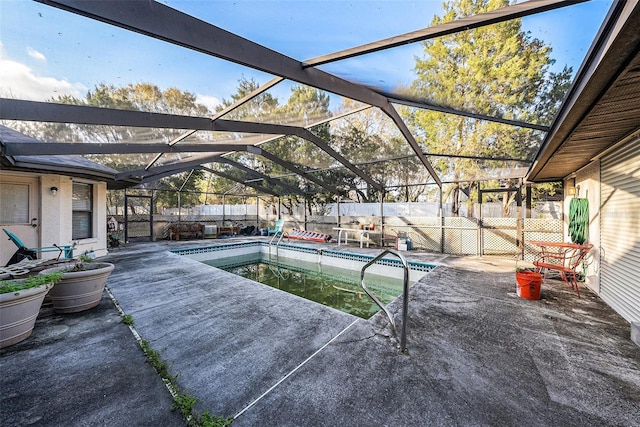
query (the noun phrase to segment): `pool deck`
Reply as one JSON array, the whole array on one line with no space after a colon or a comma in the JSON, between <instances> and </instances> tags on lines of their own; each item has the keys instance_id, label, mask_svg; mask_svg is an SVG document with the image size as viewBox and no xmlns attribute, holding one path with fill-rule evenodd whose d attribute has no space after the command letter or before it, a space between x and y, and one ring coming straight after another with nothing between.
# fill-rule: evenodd
<instances>
[{"instance_id":1,"label":"pool deck","mask_svg":"<svg viewBox=\"0 0 640 427\"><path fill-rule=\"evenodd\" d=\"M581 300L565 283L552 279L543 286L542 300L530 301L516 297L513 261L489 257L464 257L408 252L406 258L439 265L410 289L407 353L401 353L383 314L363 320L250 281L169 252L173 248L216 244L222 241L130 243L101 259L116 264L100 306L83 313L60 316L44 305L31 338L0 351L0 425L5 426L183 426L187 423L171 409L173 397L145 358L131 329L122 323L119 310L134 317L134 332L161 354L181 391L198 399L196 410L234 418L232 426L416 426L420 425L481 426L640 426L640 348L631 341L629 324L583 286ZM344 251L377 254L380 248L340 247ZM388 306L400 321L401 299Z\"/></svg>"}]
</instances>

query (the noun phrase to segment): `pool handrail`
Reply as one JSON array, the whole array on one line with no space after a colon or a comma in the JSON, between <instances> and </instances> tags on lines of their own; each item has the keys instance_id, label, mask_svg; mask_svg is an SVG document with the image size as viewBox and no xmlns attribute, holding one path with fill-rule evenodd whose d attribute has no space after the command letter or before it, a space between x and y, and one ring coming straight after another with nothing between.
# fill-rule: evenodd
<instances>
[{"instance_id":1,"label":"pool handrail","mask_svg":"<svg viewBox=\"0 0 640 427\"><path fill-rule=\"evenodd\" d=\"M402 324L401 339L400 348L403 353L406 349L406 329L408 313L409 266L405 257L397 251L389 249L386 249L362 267L360 278L361 286L367 295L384 311L390 322L395 335L397 336L397 330L393 317L386 307L384 306L374 294L370 292L366 285L364 280L365 270L369 267L388 254L394 255L398 257L402 263L404 272L403 295Z\"/></svg>"}]
</instances>

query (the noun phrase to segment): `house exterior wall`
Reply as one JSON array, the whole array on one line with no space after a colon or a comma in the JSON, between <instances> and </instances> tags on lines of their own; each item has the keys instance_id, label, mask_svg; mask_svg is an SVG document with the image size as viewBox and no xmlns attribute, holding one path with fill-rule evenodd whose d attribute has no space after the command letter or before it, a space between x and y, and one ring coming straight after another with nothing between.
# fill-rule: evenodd
<instances>
[{"instance_id":1,"label":"house exterior wall","mask_svg":"<svg viewBox=\"0 0 640 427\"><path fill-rule=\"evenodd\" d=\"M78 181L92 184L94 192L93 197L93 238L73 241L72 236L72 193L73 179L67 176L50 174L8 173L0 172L0 182L33 182L35 178L40 184L36 186L32 186L36 192L36 198L39 206L37 212L37 227L33 228L22 226L21 231L16 233L26 245L30 246L35 243L29 236L23 237L28 230L34 230L38 241L35 246L69 245L76 244L74 255L78 256L90 251L97 257L107 255L106 208L106 183L97 181L83 180ZM0 265L5 266L16 250L16 246L3 235L0 241ZM42 252L41 258L57 258L58 252ZM12 227L0 218L0 227L9 229ZM53 194L51 187L57 187L57 192Z\"/></svg>"},{"instance_id":2,"label":"house exterior wall","mask_svg":"<svg viewBox=\"0 0 640 427\"><path fill-rule=\"evenodd\" d=\"M589 203L589 217L588 242L595 245L587 259L587 273L585 284L622 316L631 323L636 335L640 338L640 286L636 279L640 273L640 168L640 140L636 139L620 146L576 172L564 180L565 188L564 211L564 233L566 241L571 240L568 236L568 216L570 200L574 197L586 198ZM577 194L573 195L568 192L573 186Z\"/></svg>"},{"instance_id":3,"label":"house exterior wall","mask_svg":"<svg viewBox=\"0 0 640 427\"><path fill-rule=\"evenodd\" d=\"M601 203L600 208L602 232L601 237L601 264L600 297L615 309L619 314L640 329L640 284L638 280L640 273L640 140L635 138L603 156L601 160Z\"/></svg>"},{"instance_id":4,"label":"house exterior wall","mask_svg":"<svg viewBox=\"0 0 640 427\"><path fill-rule=\"evenodd\" d=\"M599 267L601 241L600 235L600 162L598 159L576 172L574 178L565 180L564 223L564 234L566 237L566 241L570 241L568 229L569 216L568 216L570 200L574 197L587 198L589 205L589 218L588 237L587 242L594 245L589 257L585 260L587 268L585 283L590 289L597 293L600 291L600 265ZM575 185L576 195L568 194L568 190Z\"/></svg>"}]
</instances>

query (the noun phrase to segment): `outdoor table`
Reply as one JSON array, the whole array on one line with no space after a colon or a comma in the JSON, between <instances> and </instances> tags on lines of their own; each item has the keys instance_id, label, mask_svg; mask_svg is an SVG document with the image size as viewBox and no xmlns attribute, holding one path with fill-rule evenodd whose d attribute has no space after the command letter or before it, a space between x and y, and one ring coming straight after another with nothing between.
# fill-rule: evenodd
<instances>
[{"instance_id":1,"label":"outdoor table","mask_svg":"<svg viewBox=\"0 0 640 427\"><path fill-rule=\"evenodd\" d=\"M337 241L339 247L342 241L342 236L344 236L344 244L348 244L348 233L353 233L356 237L359 233L360 246L362 249L364 240L366 237L366 246L369 247L371 234L382 234L373 230L360 229L337 227L335 227L332 229L338 231L338 237Z\"/></svg>"}]
</instances>

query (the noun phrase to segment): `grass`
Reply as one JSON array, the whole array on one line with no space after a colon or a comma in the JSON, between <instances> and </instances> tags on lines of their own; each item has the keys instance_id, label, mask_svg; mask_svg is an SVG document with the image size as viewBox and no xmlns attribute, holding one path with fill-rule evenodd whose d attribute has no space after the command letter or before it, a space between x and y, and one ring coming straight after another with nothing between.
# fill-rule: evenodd
<instances>
[{"instance_id":1,"label":"grass","mask_svg":"<svg viewBox=\"0 0 640 427\"><path fill-rule=\"evenodd\" d=\"M151 347L147 340L141 340L140 344L143 350L147 357L147 361L151 364L159 375L163 378L169 380L173 384L175 378L170 374L169 369L168 363L160 357L160 353Z\"/></svg>"},{"instance_id":2,"label":"grass","mask_svg":"<svg viewBox=\"0 0 640 427\"><path fill-rule=\"evenodd\" d=\"M128 326L134 326L134 323L132 315L128 314L126 314L122 316L122 323L123 323Z\"/></svg>"},{"instance_id":3,"label":"grass","mask_svg":"<svg viewBox=\"0 0 640 427\"><path fill-rule=\"evenodd\" d=\"M170 372L168 363L163 359L158 351L152 348L148 341L144 340L140 340L140 345L147 358L147 362L153 366L153 367L163 380L169 384L169 388L174 391L172 410L178 410L187 421L188 427L223 427L231 425L233 418L225 418L210 414L208 411L204 411L200 416L194 409L197 402L196 398L180 391L175 383L175 377ZM130 315L122 315L122 322L127 325L134 326L133 317Z\"/></svg>"}]
</instances>

